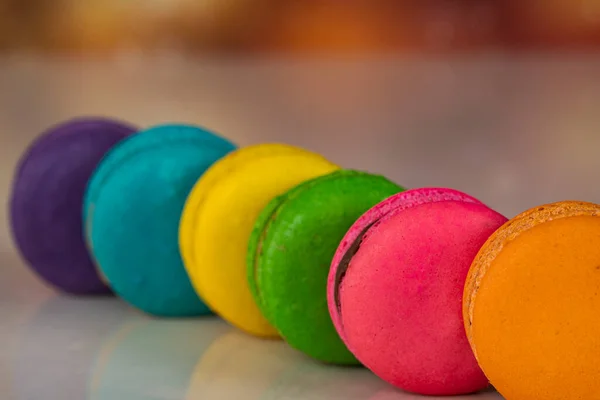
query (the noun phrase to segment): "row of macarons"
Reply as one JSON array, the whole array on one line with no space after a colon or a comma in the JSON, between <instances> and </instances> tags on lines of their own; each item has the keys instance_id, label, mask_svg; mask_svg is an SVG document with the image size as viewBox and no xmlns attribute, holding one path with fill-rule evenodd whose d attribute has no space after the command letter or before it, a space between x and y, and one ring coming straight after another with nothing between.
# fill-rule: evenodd
<instances>
[{"instance_id":1,"label":"row of macarons","mask_svg":"<svg viewBox=\"0 0 600 400\"><path fill-rule=\"evenodd\" d=\"M407 189L381 175L345 169L311 151L284 144L261 144L239 148L224 137L197 126L172 124L139 129L123 122L104 118L77 118L52 127L33 142L17 166L11 201L11 224L18 249L38 275L60 290L75 294L113 293L144 313L165 317L187 317L214 313L252 336L284 339L292 347L326 364L364 365L383 379L404 390L427 395L450 395L477 392L492 384L509 400L537 398L575 399L578 391L561 392L553 379L560 374L572 384L583 381L593 390L599 389L589 377L600 371L598 362L580 349L593 349L596 330L573 330L572 322L592 318L600 300L586 294L597 293L600 271L600 206L585 202L567 201L533 208L510 220L472 196L449 188ZM571 351L571 363L560 362Z\"/></svg>"}]
</instances>

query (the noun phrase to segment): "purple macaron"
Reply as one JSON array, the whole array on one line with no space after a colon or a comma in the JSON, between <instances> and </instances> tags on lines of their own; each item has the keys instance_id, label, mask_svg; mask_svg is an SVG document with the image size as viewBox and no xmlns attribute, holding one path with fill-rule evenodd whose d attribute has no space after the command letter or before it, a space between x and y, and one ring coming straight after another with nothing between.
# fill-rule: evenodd
<instances>
[{"instance_id":1,"label":"purple macaron","mask_svg":"<svg viewBox=\"0 0 600 400\"><path fill-rule=\"evenodd\" d=\"M19 161L13 181L10 203L10 222L15 243L22 256L30 266L42 279L63 292L80 295L89 295L111 293L109 289L99 276L84 239L82 216L83 197L90 177L105 153L121 140L136 132L137 128L115 120L100 118L76 118L51 127L31 144Z\"/></svg>"}]
</instances>

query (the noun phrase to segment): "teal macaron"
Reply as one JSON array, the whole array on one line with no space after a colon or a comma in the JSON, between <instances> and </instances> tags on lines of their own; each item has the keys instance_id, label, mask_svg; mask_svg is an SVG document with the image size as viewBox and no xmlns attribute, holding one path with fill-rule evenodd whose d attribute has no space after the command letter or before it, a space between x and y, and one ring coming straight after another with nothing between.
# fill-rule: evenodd
<instances>
[{"instance_id":1,"label":"teal macaron","mask_svg":"<svg viewBox=\"0 0 600 400\"><path fill-rule=\"evenodd\" d=\"M360 216L374 205L394 194L403 191L402 187L382 176L351 170L340 170L305 182L274 199L263 209L255 224L248 247L247 266L249 286L256 302L267 320L274 326L289 345L313 358L326 363L345 365L360 364L346 347L335 330L328 309L326 296L327 278L332 258L345 233Z\"/></svg>"},{"instance_id":2,"label":"teal macaron","mask_svg":"<svg viewBox=\"0 0 600 400\"><path fill-rule=\"evenodd\" d=\"M237 147L230 141L203 128L186 125L160 125L140 132L126 139L112 149L102 160L89 181L84 200L84 218L86 240L100 273L116 294L129 304L151 315L170 317L180 317L200 315L210 313L209 309L196 294L185 271L178 246L178 231L180 216L187 197L198 178L216 161Z\"/></svg>"}]
</instances>

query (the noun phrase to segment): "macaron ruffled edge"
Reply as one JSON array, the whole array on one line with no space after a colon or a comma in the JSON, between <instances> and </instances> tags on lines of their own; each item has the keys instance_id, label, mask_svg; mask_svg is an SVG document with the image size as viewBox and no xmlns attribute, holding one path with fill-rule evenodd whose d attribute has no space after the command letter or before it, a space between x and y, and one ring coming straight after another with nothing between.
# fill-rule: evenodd
<instances>
[{"instance_id":1,"label":"macaron ruffled edge","mask_svg":"<svg viewBox=\"0 0 600 400\"><path fill-rule=\"evenodd\" d=\"M483 204L481 201L467 194L454 189L446 188L417 188L399 192L375 205L361 216L346 233L333 257L327 284L327 299L330 316L339 335L350 349L350 344L346 341L341 313L340 291L344 277L350 265L351 259L359 251L360 245L371 229L388 219L407 209L423 204L444 201L461 201L479 204Z\"/></svg>"}]
</instances>

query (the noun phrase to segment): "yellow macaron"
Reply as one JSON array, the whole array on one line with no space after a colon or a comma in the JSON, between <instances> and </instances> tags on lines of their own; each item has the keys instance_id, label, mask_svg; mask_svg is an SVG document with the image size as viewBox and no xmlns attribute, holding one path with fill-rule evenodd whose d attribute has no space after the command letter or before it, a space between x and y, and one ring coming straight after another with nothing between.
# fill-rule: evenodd
<instances>
[{"instance_id":1,"label":"yellow macaron","mask_svg":"<svg viewBox=\"0 0 600 400\"><path fill-rule=\"evenodd\" d=\"M233 325L248 333L263 337L279 337L278 333L262 315L253 298L247 281L246 262L248 243L256 218L270 200L302 182L315 177L327 174L340 168L322 156L298 147L281 144L261 144L246 147L230 153L211 166L198 181L190 193L184 207L180 223L179 238L180 248L185 267L196 292L212 310Z\"/></svg>"}]
</instances>

